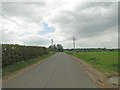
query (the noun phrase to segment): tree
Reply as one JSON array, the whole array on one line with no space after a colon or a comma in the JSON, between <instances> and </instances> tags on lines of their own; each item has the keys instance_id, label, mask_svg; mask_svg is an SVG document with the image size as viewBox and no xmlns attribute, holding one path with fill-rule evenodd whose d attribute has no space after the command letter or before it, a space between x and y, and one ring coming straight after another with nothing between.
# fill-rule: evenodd
<instances>
[{"instance_id":1,"label":"tree","mask_svg":"<svg viewBox=\"0 0 120 90\"><path fill-rule=\"evenodd\" d=\"M50 45L49 48L50 51L57 51L57 49L56 45Z\"/></svg>"},{"instance_id":2,"label":"tree","mask_svg":"<svg viewBox=\"0 0 120 90\"><path fill-rule=\"evenodd\" d=\"M57 50L63 52L63 48L61 44L57 44Z\"/></svg>"},{"instance_id":3,"label":"tree","mask_svg":"<svg viewBox=\"0 0 120 90\"><path fill-rule=\"evenodd\" d=\"M57 46L55 45L51 45L48 47L50 51L59 51L63 52L63 48L61 44L57 44Z\"/></svg>"}]
</instances>

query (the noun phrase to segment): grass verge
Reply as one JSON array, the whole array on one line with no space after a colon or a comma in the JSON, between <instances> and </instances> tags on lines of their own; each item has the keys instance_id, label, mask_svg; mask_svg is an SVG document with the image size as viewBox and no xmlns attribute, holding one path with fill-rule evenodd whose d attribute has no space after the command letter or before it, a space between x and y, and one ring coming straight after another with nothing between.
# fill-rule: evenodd
<instances>
[{"instance_id":1,"label":"grass verge","mask_svg":"<svg viewBox=\"0 0 120 90\"><path fill-rule=\"evenodd\" d=\"M3 77L8 75L19 70L27 67L37 63L42 60L56 53L50 53L47 55L39 56L39 57L32 59L31 59L27 61L23 61L17 62L14 64L6 67L2 69L2 75Z\"/></svg>"},{"instance_id":2,"label":"grass verge","mask_svg":"<svg viewBox=\"0 0 120 90\"><path fill-rule=\"evenodd\" d=\"M98 70L106 75L109 75L113 73L113 71L116 72L118 72L118 65L119 67L118 60L118 52L75 52L77 53L70 52L66 52L69 54L77 57L88 63L92 65L92 67Z\"/></svg>"}]
</instances>

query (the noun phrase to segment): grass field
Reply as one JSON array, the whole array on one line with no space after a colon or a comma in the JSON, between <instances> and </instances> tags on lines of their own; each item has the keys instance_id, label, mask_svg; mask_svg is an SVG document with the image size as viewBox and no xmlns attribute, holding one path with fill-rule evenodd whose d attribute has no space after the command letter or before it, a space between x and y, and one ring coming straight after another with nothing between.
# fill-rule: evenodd
<instances>
[{"instance_id":1,"label":"grass field","mask_svg":"<svg viewBox=\"0 0 120 90\"><path fill-rule=\"evenodd\" d=\"M67 53L75 56L88 63L92 65L92 67L100 71L101 72L102 72L107 75L108 74L112 72L113 71L118 72L118 52L117 51L115 52L80 52L72 53L74 52L69 52Z\"/></svg>"},{"instance_id":2,"label":"grass field","mask_svg":"<svg viewBox=\"0 0 120 90\"><path fill-rule=\"evenodd\" d=\"M25 68L32 65L33 64L37 63L38 62L54 54L55 53L50 53L47 55L45 55L32 59L31 60L18 62L10 66L8 66L2 69L2 75L3 77L10 74L11 73L15 72L23 68Z\"/></svg>"}]
</instances>

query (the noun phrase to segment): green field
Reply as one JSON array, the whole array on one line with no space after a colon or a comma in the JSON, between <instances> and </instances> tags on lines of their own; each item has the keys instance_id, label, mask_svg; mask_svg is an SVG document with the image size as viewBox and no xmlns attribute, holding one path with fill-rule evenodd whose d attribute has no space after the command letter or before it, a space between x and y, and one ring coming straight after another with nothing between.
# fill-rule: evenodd
<instances>
[{"instance_id":1,"label":"green field","mask_svg":"<svg viewBox=\"0 0 120 90\"><path fill-rule=\"evenodd\" d=\"M67 53L75 56L88 63L92 65L92 67L100 71L101 72L102 72L106 75L107 75L111 73L112 73L112 71L118 72L118 52L117 51L113 52L80 52L72 53L74 52L69 52Z\"/></svg>"},{"instance_id":2,"label":"green field","mask_svg":"<svg viewBox=\"0 0 120 90\"><path fill-rule=\"evenodd\" d=\"M49 53L49 54L37 57L38 58L31 59L27 61L22 61L21 59L21 61L14 64L6 67L2 69L2 75L3 77L17 71L23 68L25 68L32 65L33 64L35 64L40 61L56 53Z\"/></svg>"}]
</instances>

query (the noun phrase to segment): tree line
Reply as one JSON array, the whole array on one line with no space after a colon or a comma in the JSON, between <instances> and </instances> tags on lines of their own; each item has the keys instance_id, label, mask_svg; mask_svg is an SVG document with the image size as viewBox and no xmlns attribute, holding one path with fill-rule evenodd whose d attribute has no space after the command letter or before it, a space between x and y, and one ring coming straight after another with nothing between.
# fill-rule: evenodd
<instances>
[{"instance_id":1,"label":"tree line","mask_svg":"<svg viewBox=\"0 0 120 90\"><path fill-rule=\"evenodd\" d=\"M2 44L2 65L3 69L5 67L13 64L20 61L29 61L29 60L39 56L45 55L49 53L51 51L57 52L58 51L63 51L62 45L58 44L56 47L55 45L53 46L50 45L48 48L39 46L27 46L23 45L11 44Z\"/></svg>"},{"instance_id":2,"label":"tree line","mask_svg":"<svg viewBox=\"0 0 120 90\"><path fill-rule=\"evenodd\" d=\"M75 49L75 52L100 52L113 51L118 51L118 49L112 49L100 48L77 48L79 49ZM64 51L72 51L70 52L74 51L74 49L64 49Z\"/></svg>"},{"instance_id":3,"label":"tree line","mask_svg":"<svg viewBox=\"0 0 120 90\"><path fill-rule=\"evenodd\" d=\"M63 52L63 46L60 44L56 44L58 45L50 45L49 48L50 51L58 51Z\"/></svg>"}]
</instances>

